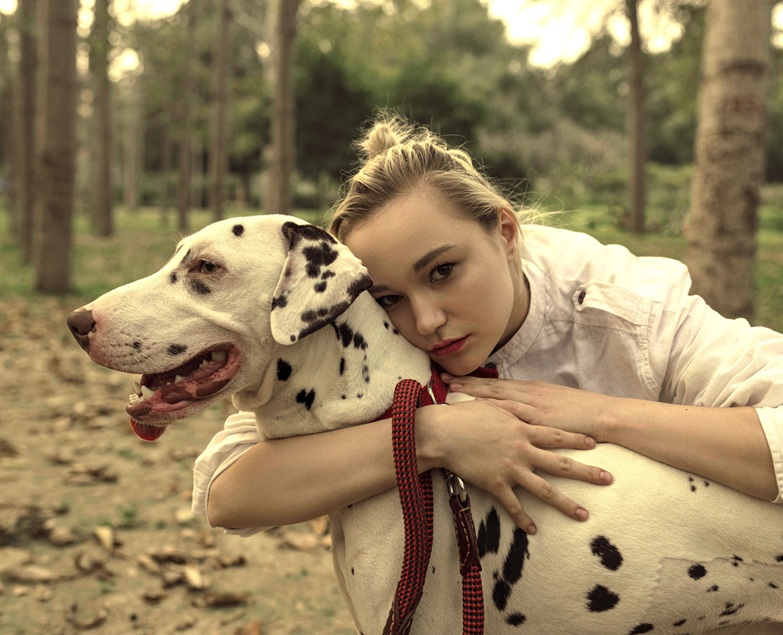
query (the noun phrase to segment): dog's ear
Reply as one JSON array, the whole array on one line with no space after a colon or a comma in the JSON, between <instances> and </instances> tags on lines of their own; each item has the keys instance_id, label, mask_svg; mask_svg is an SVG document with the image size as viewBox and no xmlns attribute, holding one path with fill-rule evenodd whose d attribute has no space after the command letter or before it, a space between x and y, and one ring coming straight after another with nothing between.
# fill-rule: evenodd
<instances>
[{"instance_id":1,"label":"dog's ear","mask_svg":"<svg viewBox=\"0 0 783 635\"><path fill-rule=\"evenodd\" d=\"M271 319L271 329L274 340L281 344L291 344L330 323L347 309L361 292L370 287L372 283L366 269L347 247L338 242L326 231L312 225L304 225L289 221L283 224L281 230L288 247L288 253L272 300Z\"/></svg>"}]
</instances>

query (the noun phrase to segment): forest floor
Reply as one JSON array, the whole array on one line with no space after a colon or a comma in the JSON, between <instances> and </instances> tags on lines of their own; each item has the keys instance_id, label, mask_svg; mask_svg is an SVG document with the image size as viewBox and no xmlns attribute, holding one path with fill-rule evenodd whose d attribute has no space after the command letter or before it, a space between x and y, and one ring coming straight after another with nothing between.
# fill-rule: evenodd
<instances>
[{"instance_id":1,"label":"forest floor","mask_svg":"<svg viewBox=\"0 0 783 635\"><path fill-rule=\"evenodd\" d=\"M0 300L0 367L4 385L0 397L0 635L140 634L257 635L339 635L355 633L334 579L325 520L243 538L226 535L190 512L193 461L231 410L227 403L175 425L156 443L143 443L132 434L124 410L132 378L94 365L68 334L64 319L75 306L63 299L18 298Z\"/></svg>"}]
</instances>

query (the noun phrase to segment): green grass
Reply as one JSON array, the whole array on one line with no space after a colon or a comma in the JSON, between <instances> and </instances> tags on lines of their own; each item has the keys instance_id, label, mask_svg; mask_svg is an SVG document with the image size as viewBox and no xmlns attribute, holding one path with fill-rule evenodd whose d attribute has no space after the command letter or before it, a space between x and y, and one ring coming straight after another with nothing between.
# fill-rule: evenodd
<instances>
[{"instance_id":1,"label":"green grass","mask_svg":"<svg viewBox=\"0 0 783 635\"><path fill-rule=\"evenodd\" d=\"M116 234L110 238L100 238L90 235L86 219L80 216L75 223L75 239L73 255L73 292L61 299L66 306L78 306L117 286L148 275L159 269L172 254L182 235L175 228L176 219L173 212L164 217L158 208L145 208L132 213L118 209L116 215ZM602 242L623 244L638 255L655 255L683 259L686 248L685 239L672 228L678 226L683 213L681 191L678 195L672 185L670 193L652 195L647 215L658 231L637 235L618 229L616 206L612 202L602 204L587 197L571 211L562 211L562 202L556 199L540 201L537 206L544 212L555 211L546 221L591 234ZM765 187L760 216L760 228L758 234L756 313L754 322L783 332L783 185ZM1 213L0 218L0 266L4 272L0 279L0 298L19 297L29 300L32 311L45 309L41 297L32 292L33 275L31 267L21 264L19 248L12 242L7 226L7 214ZM209 211L199 210L191 214L191 225L194 230L207 225L211 219ZM321 214L315 211L297 210L295 214L311 222L320 222ZM257 211L237 209L228 211L227 216L251 215Z\"/></svg>"}]
</instances>

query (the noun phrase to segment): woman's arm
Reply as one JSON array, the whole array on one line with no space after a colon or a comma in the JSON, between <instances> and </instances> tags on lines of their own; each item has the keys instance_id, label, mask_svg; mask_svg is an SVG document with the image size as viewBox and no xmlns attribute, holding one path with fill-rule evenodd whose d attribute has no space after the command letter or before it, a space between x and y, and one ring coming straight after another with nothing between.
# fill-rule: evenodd
<instances>
[{"instance_id":1,"label":"woman's arm","mask_svg":"<svg viewBox=\"0 0 783 635\"><path fill-rule=\"evenodd\" d=\"M396 485L389 419L313 435L258 442L213 481L207 504L207 514L211 525L238 529L296 523L316 517L388 490ZM513 494L513 485L522 484L564 513L581 520L587 517L586 511L531 472L536 469L598 484L606 484L612 479L599 469L573 461L564 462L546 448L590 449L595 442L584 435L524 424L501 408L487 402L469 402L446 406L429 406L417 410L417 448L420 471L447 466L467 481L492 493L500 500L520 527L532 532L535 528Z\"/></svg>"},{"instance_id":2,"label":"woman's arm","mask_svg":"<svg viewBox=\"0 0 783 635\"><path fill-rule=\"evenodd\" d=\"M452 390L465 392L476 397L498 400L497 404L530 424L548 426L587 434L599 441L616 443L662 462L722 483L738 490L763 499L772 500L777 496L778 488L770 449L755 410L751 407L702 407L669 404L637 399L613 397L543 382L483 379L471 377L446 378Z\"/></svg>"}]
</instances>

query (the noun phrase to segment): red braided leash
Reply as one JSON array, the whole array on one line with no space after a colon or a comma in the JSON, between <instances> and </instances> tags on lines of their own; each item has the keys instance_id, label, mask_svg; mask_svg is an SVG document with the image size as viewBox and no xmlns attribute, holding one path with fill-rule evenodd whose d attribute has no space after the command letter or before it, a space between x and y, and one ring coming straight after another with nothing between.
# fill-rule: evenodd
<instances>
[{"instance_id":1,"label":"red braided leash","mask_svg":"<svg viewBox=\"0 0 783 635\"><path fill-rule=\"evenodd\" d=\"M434 372L429 387L429 395L423 395L421 384L412 380L403 380L396 385L392 410L392 444L404 523L405 544L402 569L395 596L383 633L387 635L407 635L410 631L414 614L422 595L432 547L433 529L433 510L432 483L430 473L418 474L415 440L415 414L417 406L443 402L447 389ZM484 609L480 562L469 498L461 480L451 472L444 470L448 486L460 558L460 573L462 577L463 615L463 635L483 635Z\"/></svg>"}]
</instances>

